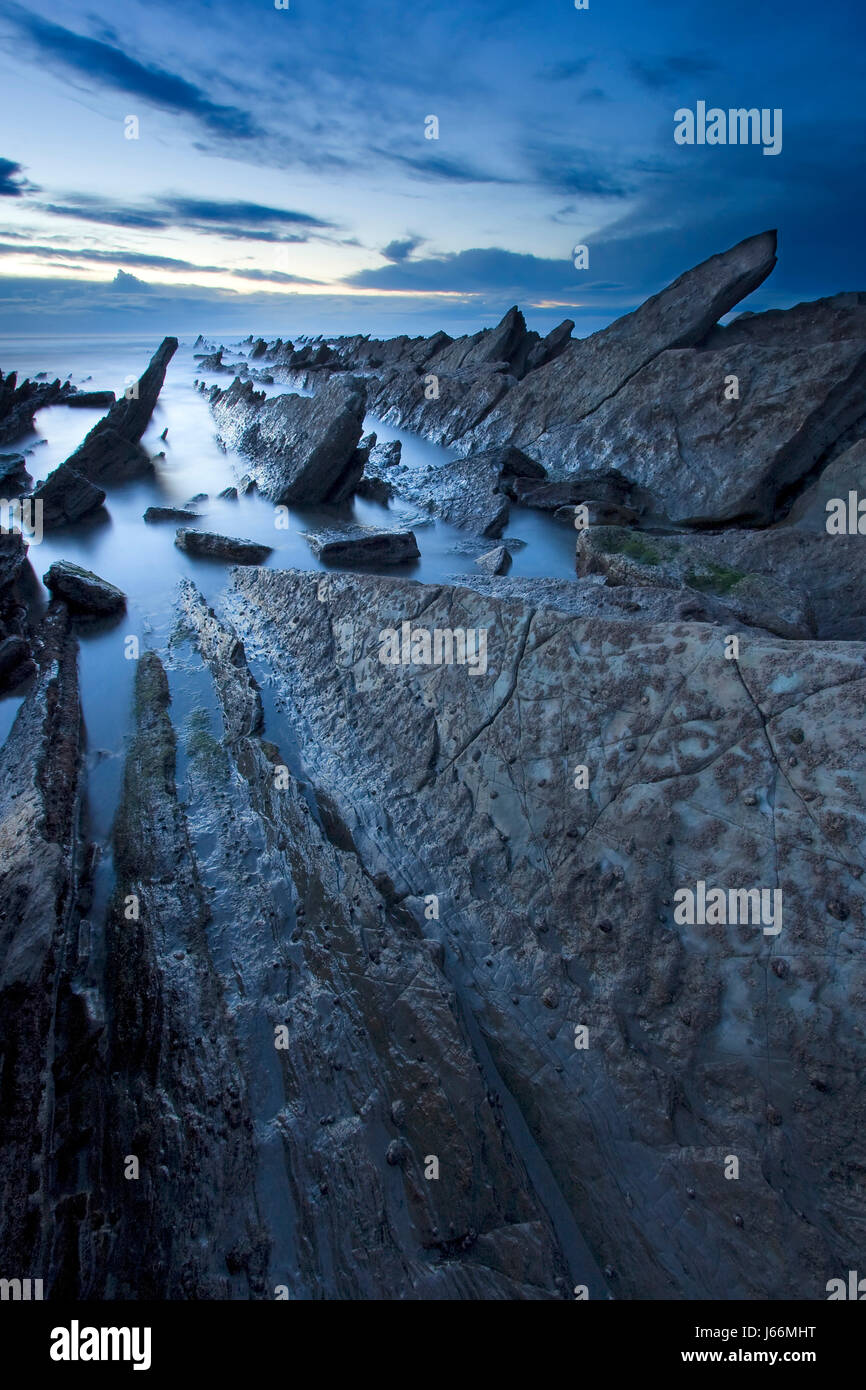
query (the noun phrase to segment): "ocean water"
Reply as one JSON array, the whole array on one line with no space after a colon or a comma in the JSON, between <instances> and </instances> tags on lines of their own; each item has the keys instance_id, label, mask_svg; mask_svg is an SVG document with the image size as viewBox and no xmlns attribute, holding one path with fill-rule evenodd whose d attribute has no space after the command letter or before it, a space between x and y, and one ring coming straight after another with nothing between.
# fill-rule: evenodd
<instances>
[{"instance_id":1,"label":"ocean water","mask_svg":"<svg viewBox=\"0 0 866 1390\"><path fill-rule=\"evenodd\" d=\"M189 557L175 547L173 523L144 524L143 513L151 505L179 506L198 493L208 493L198 528L265 542L274 548L267 567L323 570L302 534L309 530L357 522L392 526L418 512L393 502L389 508L358 499L342 508L321 507L291 511L289 530L274 528L274 507L256 494L230 502L216 496L248 469L243 457L219 446L207 401L193 386L199 371L191 339L182 342L168 370L165 386L142 444L157 459L153 475L110 488L104 512L75 526L46 532L41 544L30 546L29 598L37 612L49 597L40 580L54 559L67 559L92 570L125 591L129 608L118 624L81 627L80 675L93 785L95 821L94 834L106 834L113 813L121 756L128 728L135 663L123 658L124 637L135 634L142 646L164 653L175 621L174 600L179 579L190 576L213 605L226 584L226 563ZM68 379L83 389L123 390L126 377L140 375L158 344L154 338L0 338L0 369L24 376ZM541 513L514 507L507 534L526 543L515 551L510 574L574 579L574 532ZM40 481L72 452L103 412L55 406L38 413L35 433L9 447L26 453L31 476ZM477 571L464 535L440 521L432 521L416 531L421 558L412 565L383 568L380 572L434 583ZM382 440L402 439L404 463L419 468L448 461L454 453L369 416L365 426ZM0 743L6 738L23 697L0 699ZM228 361L240 359L238 342L226 342ZM278 384L259 388L275 395L295 388ZM232 376L205 374L208 381L228 385Z\"/></svg>"}]
</instances>

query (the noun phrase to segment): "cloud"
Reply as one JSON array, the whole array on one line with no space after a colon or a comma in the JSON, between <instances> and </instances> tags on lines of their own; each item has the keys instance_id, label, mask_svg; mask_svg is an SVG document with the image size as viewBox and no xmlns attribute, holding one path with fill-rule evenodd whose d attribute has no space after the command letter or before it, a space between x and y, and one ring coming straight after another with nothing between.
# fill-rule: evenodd
<instances>
[{"instance_id":1,"label":"cloud","mask_svg":"<svg viewBox=\"0 0 866 1390\"><path fill-rule=\"evenodd\" d=\"M115 278L110 284L110 288L119 290L140 292L141 291L150 291L152 287L147 283L132 275L118 268Z\"/></svg>"},{"instance_id":2,"label":"cloud","mask_svg":"<svg viewBox=\"0 0 866 1390\"><path fill-rule=\"evenodd\" d=\"M432 154L429 158L414 157L375 148L374 153L378 154L424 178L459 183L513 183L513 179L480 170L460 161Z\"/></svg>"},{"instance_id":3,"label":"cloud","mask_svg":"<svg viewBox=\"0 0 866 1390\"><path fill-rule=\"evenodd\" d=\"M270 242L307 242L313 233L322 233L332 228L334 224L306 213L249 202L191 198L173 195L163 195L142 206L132 206L88 195L70 195L63 203L40 204L38 210L60 216L131 229L168 230L180 227L217 234L231 239Z\"/></svg>"},{"instance_id":4,"label":"cloud","mask_svg":"<svg viewBox=\"0 0 866 1390\"><path fill-rule=\"evenodd\" d=\"M460 292L478 294L509 290L521 295L544 293L575 293L584 287L571 261L547 259L493 247L471 249L445 255L362 270L344 282L357 288L427 292Z\"/></svg>"},{"instance_id":5,"label":"cloud","mask_svg":"<svg viewBox=\"0 0 866 1390\"><path fill-rule=\"evenodd\" d=\"M35 186L29 183L23 176L23 168L19 163L5 158L0 158L0 196L20 197L27 193L38 191Z\"/></svg>"},{"instance_id":6,"label":"cloud","mask_svg":"<svg viewBox=\"0 0 866 1390\"><path fill-rule=\"evenodd\" d=\"M659 90L672 87L678 82L691 77L702 76L716 70L718 65L706 56L681 54L654 60L633 59L630 65L631 74L643 86L651 90Z\"/></svg>"},{"instance_id":7,"label":"cloud","mask_svg":"<svg viewBox=\"0 0 866 1390\"><path fill-rule=\"evenodd\" d=\"M41 61L66 70L87 81L88 85L99 84L118 90L131 97L139 97L159 109L189 116L199 121L211 134L230 139L249 140L263 133L250 116L240 108L214 103L200 88L183 78L155 65L141 63L111 43L82 36L27 11L19 5L6 0L0 7L0 13L13 22L25 39L36 51Z\"/></svg>"},{"instance_id":8,"label":"cloud","mask_svg":"<svg viewBox=\"0 0 866 1390\"><path fill-rule=\"evenodd\" d=\"M30 255L45 258L94 262L100 264L126 265L141 268L210 272L219 272L223 267L199 265L183 260L155 255L122 251L105 251L76 248L63 248L34 244L23 246L0 242L0 255ZM2 233L7 236L12 234Z\"/></svg>"},{"instance_id":9,"label":"cloud","mask_svg":"<svg viewBox=\"0 0 866 1390\"><path fill-rule=\"evenodd\" d=\"M312 285L320 283L319 281L284 272L259 269L236 269L228 272L233 276L254 281L260 281L284 284L299 284Z\"/></svg>"},{"instance_id":10,"label":"cloud","mask_svg":"<svg viewBox=\"0 0 866 1390\"><path fill-rule=\"evenodd\" d=\"M387 260L397 263L405 261L417 247L423 243L424 238L410 236L402 240L393 240L381 251L381 255Z\"/></svg>"},{"instance_id":11,"label":"cloud","mask_svg":"<svg viewBox=\"0 0 866 1390\"><path fill-rule=\"evenodd\" d=\"M524 154L535 181L559 193L576 194L603 199L620 199L629 196L634 190L631 182L615 171L613 164L604 167L592 153L577 148L538 143L527 143L524 147Z\"/></svg>"}]
</instances>

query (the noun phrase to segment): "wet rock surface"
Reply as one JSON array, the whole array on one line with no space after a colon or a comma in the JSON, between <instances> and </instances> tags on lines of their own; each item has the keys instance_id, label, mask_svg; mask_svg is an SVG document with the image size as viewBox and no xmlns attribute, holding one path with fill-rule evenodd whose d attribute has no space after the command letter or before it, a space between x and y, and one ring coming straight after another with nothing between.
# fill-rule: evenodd
<instances>
[{"instance_id":1,"label":"wet rock surface","mask_svg":"<svg viewBox=\"0 0 866 1390\"><path fill-rule=\"evenodd\" d=\"M412 531L378 531L372 528L355 527L341 532L307 533L307 539L314 553L325 563L336 565L396 565L418 559L420 554L416 538Z\"/></svg>"}]
</instances>

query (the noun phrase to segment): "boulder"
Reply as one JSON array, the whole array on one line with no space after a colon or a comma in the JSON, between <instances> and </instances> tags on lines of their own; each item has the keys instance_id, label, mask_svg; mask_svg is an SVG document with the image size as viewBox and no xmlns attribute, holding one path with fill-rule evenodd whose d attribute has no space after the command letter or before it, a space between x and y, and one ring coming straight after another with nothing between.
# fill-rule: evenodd
<instances>
[{"instance_id":1,"label":"boulder","mask_svg":"<svg viewBox=\"0 0 866 1390\"><path fill-rule=\"evenodd\" d=\"M111 615L124 611L126 606L126 596L120 589L94 573L65 560L53 562L43 578L43 582L56 598L60 599L75 611L96 615Z\"/></svg>"},{"instance_id":2,"label":"boulder","mask_svg":"<svg viewBox=\"0 0 866 1390\"><path fill-rule=\"evenodd\" d=\"M272 547L255 541L227 537L214 533L195 531L182 528L177 531L175 543L178 548L195 557L218 559L241 565L260 565L272 552Z\"/></svg>"}]
</instances>

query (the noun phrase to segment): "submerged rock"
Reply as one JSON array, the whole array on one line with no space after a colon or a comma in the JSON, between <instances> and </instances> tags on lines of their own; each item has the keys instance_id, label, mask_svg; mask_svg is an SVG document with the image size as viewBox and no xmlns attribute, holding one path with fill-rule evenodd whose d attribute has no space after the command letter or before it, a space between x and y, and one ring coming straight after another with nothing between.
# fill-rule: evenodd
<instances>
[{"instance_id":1,"label":"submerged rock","mask_svg":"<svg viewBox=\"0 0 866 1390\"><path fill-rule=\"evenodd\" d=\"M74 610L95 614L112 614L122 612L126 606L126 595L117 587L95 574L69 561L54 561L43 578L43 582L56 598L61 599Z\"/></svg>"},{"instance_id":2,"label":"submerged rock","mask_svg":"<svg viewBox=\"0 0 866 1390\"><path fill-rule=\"evenodd\" d=\"M250 540L227 537L214 533L198 531L182 528L177 531L175 544L179 549L197 557L219 559L243 565L260 565L272 552L272 547Z\"/></svg>"}]
</instances>

